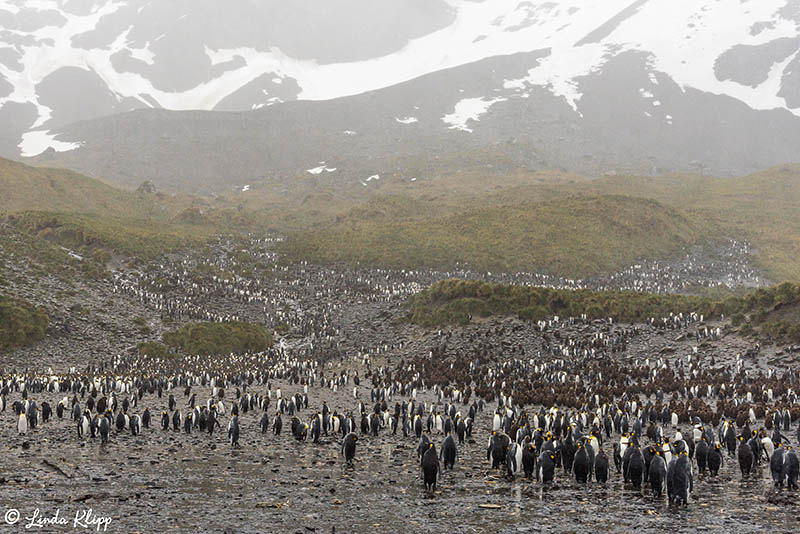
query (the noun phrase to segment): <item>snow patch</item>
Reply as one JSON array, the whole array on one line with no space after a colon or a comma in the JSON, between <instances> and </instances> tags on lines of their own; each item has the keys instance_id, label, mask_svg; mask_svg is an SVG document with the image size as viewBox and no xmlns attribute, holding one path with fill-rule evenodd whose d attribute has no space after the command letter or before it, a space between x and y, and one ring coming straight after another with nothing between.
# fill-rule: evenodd
<instances>
[{"instance_id":1,"label":"snow patch","mask_svg":"<svg viewBox=\"0 0 800 534\"><path fill-rule=\"evenodd\" d=\"M469 120L479 121L479 117L487 112L490 107L495 103L507 100L506 98L500 97L489 100L482 97L470 98L463 99L456 103L453 113L444 116L441 120L447 124L450 124L449 129L456 129L472 133L473 130L466 125Z\"/></svg>"},{"instance_id":2,"label":"snow patch","mask_svg":"<svg viewBox=\"0 0 800 534\"><path fill-rule=\"evenodd\" d=\"M410 117L399 118L395 117L395 121L402 124L410 124L418 122L418 119L415 117L408 116Z\"/></svg>"},{"instance_id":3,"label":"snow patch","mask_svg":"<svg viewBox=\"0 0 800 534\"><path fill-rule=\"evenodd\" d=\"M799 50L782 61L775 62L771 68L766 80L756 88L762 94L771 96L772 95L776 95L782 88L783 77L787 67L793 62L800 52ZM785 99L783 99L784 105L783 107L788 107L786 104Z\"/></svg>"},{"instance_id":4,"label":"snow patch","mask_svg":"<svg viewBox=\"0 0 800 534\"><path fill-rule=\"evenodd\" d=\"M32 157L40 154L49 148L53 149L57 152L63 152L73 150L78 148L83 144L76 142L67 142L56 140L54 135L50 134L48 130L37 130L27 132L22 135L22 140L18 147L21 151L22 157Z\"/></svg>"},{"instance_id":5,"label":"snow patch","mask_svg":"<svg viewBox=\"0 0 800 534\"><path fill-rule=\"evenodd\" d=\"M241 192L246 192L250 190L251 186L249 185L245 185L241 188Z\"/></svg>"},{"instance_id":6,"label":"snow patch","mask_svg":"<svg viewBox=\"0 0 800 534\"><path fill-rule=\"evenodd\" d=\"M310 169L305 172L315 175L319 175L323 172L333 172L338 169L332 167L330 168L325 166L325 161L319 162L320 166Z\"/></svg>"},{"instance_id":7,"label":"snow patch","mask_svg":"<svg viewBox=\"0 0 800 534\"><path fill-rule=\"evenodd\" d=\"M127 48L133 58L141 61L145 63L150 66L153 66L155 62L155 54L149 50L149 42L147 42L143 48Z\"/></svg>"},{"instance_id":8,"label":"snow patch","mask_svg":"<svg viewBox=\"0 0 800 534\"><path fill-rule=\"evenodd\" d=\"M6 0L0 0L0 10L7 11L15 15L19 13L20 9L19 7L11 3Z\"/></svg>"},{"instance_id":9,"label":"snow patch","mask_svg":"<svg viewBox=\"0 0 800 534\"><path fill-rule=\"evenodd\" d=\"M551 55L538 59L538 65L529 71L527 77L521 79L504 81L504 88L521 90L530 85L543 86L548 87L555 96L564 98L569 106L580 115L577 105L582 96L576 78L588 75L599 70L610 58L610 49L604 45L592 43L578 47L566 46L552 51Z\"/></svg>"},{"instance_id":10,"label":"snow patch","mask_svg":"<svg viewBox=\"0 0 800 534\"><path fill-rule=\"evenodd\" d=\"M79 255L73 251L65 247L61 246L58 248L60 248L64 251L71 257L79 261L83 261L84 260L83 256Z\"/></svg>"},{"instance_id":11,"label":"snow patch","mask_svg":"<svg viewBox=\"0 0 800 534\"><path fill-rule=\"evenodd\" d=\"M650 53L652 70L669 76L683 89L690 87L714 94L731 96L758 110L786 108L785 100L778 97L773 85L753 88L741 85L731 80L718 81L714 69L715 61L721 54L737 44L758 45L783 37L798 37L798 25L795 21L779 18L778 11L786 5L786 0L760 0L756 2L671 2L648 2L641 7L637 15L621 23L608 39L622 45L621 50L643 50ZM749 32L755 20L773 21L775 26L754 36ZM799 115L800 110L789 110ZM690 38L677 38L682 35Z\"/></svg>"},{"instance_id":12,"label":"snow patch","mask_svg":"<svg viewBox=\"0 0 800 534\"><path fill-rule=\"evenodd\" d=\"M204 50L210 61L212 66L222 64L232 59L235 54L231 54L231 50L218 50L212 49L204 45Z\"/></svg>"}]
</instances>

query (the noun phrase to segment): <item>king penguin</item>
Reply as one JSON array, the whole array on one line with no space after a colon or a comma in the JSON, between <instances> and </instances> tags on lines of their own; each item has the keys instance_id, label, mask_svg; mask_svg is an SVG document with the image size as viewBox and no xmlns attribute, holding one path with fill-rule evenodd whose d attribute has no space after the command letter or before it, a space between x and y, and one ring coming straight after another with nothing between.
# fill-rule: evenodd
<instances>
[{"instance_id":1,"label":"king penguin","mask_svg":"<svg viewBox=\"0 0 800 534\"><path fill-rule=\"evenodd\" d=\"M455 439L454 439L452 434L448 434L442 445L440 455L443 462L443 469L445 470L449 469L452 470L456 461L457 451Z\"/></svg>"},{"instance_id":2,"label":"king penguin","mask_svg":"<svg viewBox=\"0 0 800 534\"><path fill-rule=\"evenodd\" d=\"M25 413L20 413L18 418L17 429L19 435L26 435L28 428L28 422Z\"/></svg>"},{"instance_id":3,"label":"king penguin","mask_svg":"<svg viewBox=\"0 0 800 534\"><path fill-rule=\"evenodd\" d=\"M230 420L228 427L228 439L232 446L237 447L239 446L239 430L238 415L233 415Z\"/></svg>"},{"instance_id":4,"label":"king penguin","mask_svg":"<svg viewBox=\"0 0 800 534\"><path fill-rule=\"evenodd\" d=\"M434 443L429 443L428 448L422 456L421 465L425 489L430 493L435 491L439 472L439 461Z\"/></svg>"},{"instance_id":5,"label":"king penguin","mask_svg":"<svg viewBox=\"0 0 800 534\"><path fill-rule=\"evenodd\" d=\"M595 459L595 480L599 483L606 483L608 480L609 466L609 462L607 457L601 448Z\"/></svg>"},{"instance_id":6,"label":"king penguin","mask_svg":"<svg viewBox=\"0 0 800 534\"><path fill-rule=\"evenodd\" d=\"M663 490L667 472L667 464L662 451L657 450L655 454L651 460L648 472L648 478L653 494L653 498L660 498Z\"/></svg>"},{"instance_id":7,"label":"king penguin","mask_svg":"<svg viewBox=\"0 0 800 534\"><path fill-rule=\"evenodd\" d=\"M346 464L352 464L355 456L356 450L356 443L358 439L357 435L353 432L349 432L345 437L343 441L342 450L342 454L345 460Z\"/></svg>"}]
</instances>

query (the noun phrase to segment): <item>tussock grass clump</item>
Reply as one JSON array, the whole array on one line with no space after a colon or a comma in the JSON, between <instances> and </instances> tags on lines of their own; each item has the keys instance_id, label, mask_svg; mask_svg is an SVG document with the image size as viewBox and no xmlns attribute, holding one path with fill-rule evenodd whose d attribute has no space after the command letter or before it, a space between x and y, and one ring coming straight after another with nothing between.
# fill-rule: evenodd
<instances>
[{"instance_id":1,"label":"tussock grass clump","mask_svg":"<svg viewBox=\"0 0 800 534\"><path fill-rule=\"evenodd\" d=\"M11 298L0 294L0 350L7 350L27 346L41 340L45 337L49 322L48 315L44 309L33 305L21 299Z\"/></svg>"},{"instance_id":2,"label":"tussock grass clump","mask_svg":"<svg viewBox=\"0 0 800 534\"><path fill-rule=\"evenodd\" d=\"M251 352L259 352L267 350L273 343L272 335L261 325L239 322L211 323L205 322L188 324L177 330L165 333L162 337L163 341L169 348L191 355L212 355L239 354Z\"/></svg>"},{"instance_id":3,"label":"tussock grass clump","mask_svg":"<svg viewBox=\"0 0 800 534\"><path fill-rule=\"evenodd\" d=\"M467 324L473 317L516 316L524 320L543 320L556 315L563 317L578 317L585 313L590 320L610 318L622 322L641 322L674 314L695 312L704 315L706 319L730 317L734 326L740 326L747 332L778 342L800 343L800 284L784 283L777 286L755 290L742 295L731 294L723 298L669 294L651 294L635 292L576 290L560 290L545 288L509 285L455 279L439 282L409 298L407 320L424 327L435 327L451 324Z\"/></svg>"}]
</instances>

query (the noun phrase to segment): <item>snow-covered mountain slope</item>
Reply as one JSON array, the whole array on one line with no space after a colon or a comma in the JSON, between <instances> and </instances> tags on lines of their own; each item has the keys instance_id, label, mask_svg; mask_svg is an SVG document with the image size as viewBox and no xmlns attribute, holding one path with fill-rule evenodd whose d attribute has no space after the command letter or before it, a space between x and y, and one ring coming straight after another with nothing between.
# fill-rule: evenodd
<instances>
[{"instance_id":1,"label":"snow-covered mountain slope","mask_svg":"<svg viewBox=\"0 0 800 534\"><path fill-rule=\"evenodd\" d=\"M575 79L584 92L575 111L567 100L543 86L505 87L506 80L527 77L530 66L548 57L548 50L495 57L441 71L369 93L323 101L295 101L246 112L141 110L72 124L58 129L58 139L83 141L78 149L56 154L49 151L36 159L49 165L59 165L134 188L147 178L162 190L208 193L236 190L250 184L253 191L267 186L273 191L290 191L301 185L328 185L346 194L354 188L381 188L401 181L410 187L443 174L478 173L490 182L493 176L522 169L561 169L588 175L616 172L651 174L684 171L723 175L743 174L797 159L800 119L786 110L758 111L735 99L681 86L664 74L651 71L647 53L630 51L610 59L603 69Z\"/></svg>"},{"instance_id":2,"label":"snow-covered mountain slope","mask_svg":"<svg viewBox=\"0 0 800 534\"><path fill-rule=\"evenodd\" d=\"M183 110L255 110L292 100L327 100L393 86L424 75L494 57L539 50L545 51L521 71L466 101L455 98L437 127L470 133L465 116L488 115L514 95L523 99L542 87L572 110L578 120L586 113L587 80L608 70L616 58L643 57L648 77L638 88L634 108L646 103L652 121L670 121L661 100L653 97L659 78L673 83L684 93L690 90L737 100L751 110L784 110L800 116L800 4L799 0L406 0L397 3L366 0L245 1L187 0L0 0L0 154L10 154L21 143L23 155L34 155L50 145L57 150L75 149L86 139L54 139L47 132L72 122L140 108ZM413 109L396 117L400 126L412 124Z\"/></svg>"}]
</instances>

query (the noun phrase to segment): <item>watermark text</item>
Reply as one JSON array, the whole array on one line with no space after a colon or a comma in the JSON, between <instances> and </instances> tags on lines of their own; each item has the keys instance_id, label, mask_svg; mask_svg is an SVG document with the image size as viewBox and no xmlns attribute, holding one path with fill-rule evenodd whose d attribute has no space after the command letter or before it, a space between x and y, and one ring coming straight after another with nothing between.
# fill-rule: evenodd
<instances>
[{"instance_id":1,"label":"watermark text","mask_svg":"<svg viewBox=\"0 0 800 534\"><path fill-rule=\"evenodd\" d=\"M11 508L4 513L4 520L7 525L19 525L28 530L36 530L48 527L59 527L86 530L90 529L98 532L105 532L112 521L111 517L98 514L91 508L75 510L74 515L63 514L59 508L53 514L45 514L37 507L23 517L19 510Z\"/></svg>"}]
</instances>

